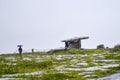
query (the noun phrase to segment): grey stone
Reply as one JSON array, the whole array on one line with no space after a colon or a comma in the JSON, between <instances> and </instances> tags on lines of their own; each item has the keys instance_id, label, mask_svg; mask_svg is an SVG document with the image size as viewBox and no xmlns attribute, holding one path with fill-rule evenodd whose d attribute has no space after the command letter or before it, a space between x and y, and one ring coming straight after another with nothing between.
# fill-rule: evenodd
<instances>
[{"instance_id":1,"label":"grey stone","mask_svg":"<svg viewBox=\"0 0 120 80\"><path fill-rule=\"evenodd\" d=\"M89 64L87 63L79 63L75 65L78 67L83 66L87 66Z\"/></svg>"},{"instance_id":2,"label":"grey stone","mask_svg":"<svg viewBox=\"0 0 120 80\"><path fill-rule=\"evenodd\" d=\"M65 68L65 66L60 66L55 68L57 70L64 70Z\"/></svg>"}]
</instances>

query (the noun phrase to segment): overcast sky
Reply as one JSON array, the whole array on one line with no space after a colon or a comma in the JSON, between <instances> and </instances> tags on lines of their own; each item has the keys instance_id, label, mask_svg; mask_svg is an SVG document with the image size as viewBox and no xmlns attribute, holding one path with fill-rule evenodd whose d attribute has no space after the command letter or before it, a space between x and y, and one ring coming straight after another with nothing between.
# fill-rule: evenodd
<instances>
[{"instance_id":1,"label":"overcast sky","mask_svg":"<svg viewBox=\"0 0 120 80\"><path fill-rule=\"evenodd\" d=\"M77 37L85 36L89 36L90 38L82 41L82 47L85 48L96 48L96 46L100 44L104 44L105 46L112 47L115 45L120 43L120 38L119 34L120 28L120 0L0 0L0 53L12 53L16 51L17 49L17 45L20 44L24 45L23 48L25 50L31 49L31 48L43 50L47 49L51 49L55 48L64 47L64 44L60 41L62 40Z\"/></svg>"}]
</instances>

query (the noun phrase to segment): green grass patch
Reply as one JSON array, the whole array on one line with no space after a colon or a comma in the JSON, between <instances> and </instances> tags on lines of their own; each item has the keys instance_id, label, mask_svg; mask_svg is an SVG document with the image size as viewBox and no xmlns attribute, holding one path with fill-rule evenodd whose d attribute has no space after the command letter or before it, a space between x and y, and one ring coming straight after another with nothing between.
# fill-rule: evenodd
<instances>
[{"instance_id":1,"label":"green grass patch","mask_svg":"<svg viewBox=\"0 0 120 80\"><path fill-rule=\"evenodd\" d=\"M26 73L31 72L42 70L46 70L51 68L52 66L52 61L48 61L40 62L39 63L34 61L26 61L20 60L22 61L17 61L16 65L12 65L11 63L11 65L7 65L5 64L0 66L0 75L9 74L21 73L25 73L28 72Z\"/></svg>"},{"instance_id":2,"label":"green grass patch","mask_svg":"<svg viewBox=\"0 0 120 80\"><path fill-rule=\"evenodd\" d=\"M114 53L110 53L105 56L106 58L107 59L111 59L120 60L120 53L115 52L117 53L112 54Z\"/></svg>"},{"instance_id":3,"label":"green grass patch","mask_svg":"<svg viewBox=\"0 0 120 80\"><path fill-rule=\"evenodd\" d=\"M67 51L71 54L98 54L106 52L104 50L94 49L71 49Z\"/></svg>"},{"instance_id":4,"label":"green grass patch","mask_svg":"<svg viewBox=\"0 0 120 80\"><path fill-rule=\"evenodd\" d=\"M83 76L79 75L78 77L78 74L71 72L73 73L59 73L49 74L45 74L42 78L42 80L68 80L66 79L71 80L86 80Z\"/></svg>"}]
</instances>

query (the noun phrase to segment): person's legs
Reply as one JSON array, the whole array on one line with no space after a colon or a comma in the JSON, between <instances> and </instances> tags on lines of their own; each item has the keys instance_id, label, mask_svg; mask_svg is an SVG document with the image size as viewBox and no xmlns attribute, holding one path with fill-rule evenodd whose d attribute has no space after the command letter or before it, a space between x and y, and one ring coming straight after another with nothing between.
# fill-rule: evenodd
<instances>
[{"instance_id":1,"label":"person's legs","mask_svg":"<svg viewBox=\"0 0 120 80\"><path fill-rule=\"evenodd\" d=\"M22 51L19 51L20 58L22 58Z\"/></svg>"}]
</instances>

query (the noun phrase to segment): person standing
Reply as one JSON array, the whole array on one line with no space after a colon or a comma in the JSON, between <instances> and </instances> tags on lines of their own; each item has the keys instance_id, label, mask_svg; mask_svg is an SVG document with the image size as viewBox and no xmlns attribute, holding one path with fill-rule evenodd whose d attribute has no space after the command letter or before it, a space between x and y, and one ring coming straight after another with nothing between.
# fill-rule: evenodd
<instances>
[{"instance_id":1,"label":"person standing","mask_svg":"<svg viewBox=\"0 0 120 80\"><path fill-rule=\"evenodd\" d=\"M18 49L20 57L22 54L22 47L20 47Z\"/></svg>"},{"instance_id":2,"label":"person standing","mask_svg":"<svg viewBox=\"0 0 120 80\"><path fill-rule=\"evenodd\" d=\"M32 48L32 53L34 53L34 48Z\"/></svg>"},{"instance_id":3,"label":"person standing","mask_svg":"<svg viewBox=\"0 0 120 80\"><path fill-rule=\"evenodd\" d=\"M22 59L22 51L23 53L22 46L24 45L17 45L19 54Z\"/></svg>"}]
</instances>

